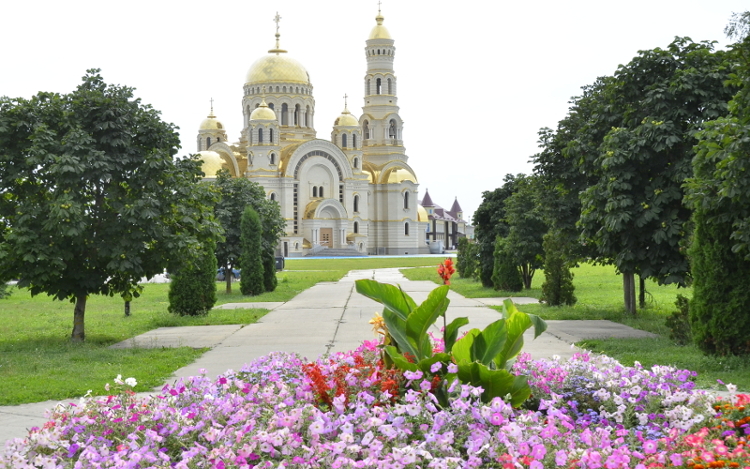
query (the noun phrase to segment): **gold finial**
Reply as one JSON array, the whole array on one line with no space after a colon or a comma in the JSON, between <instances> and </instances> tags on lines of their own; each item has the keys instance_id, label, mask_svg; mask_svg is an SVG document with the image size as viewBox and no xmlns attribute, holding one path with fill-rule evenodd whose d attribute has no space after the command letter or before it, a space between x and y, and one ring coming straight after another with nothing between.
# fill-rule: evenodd
<instances>
[{"instance_id":1,"label":"gold finial","mask_svg":"<svg viewBox=\"0 0 750 469\"><path fill-rule=\"evenodd\" d=\"M285 53L288 51L280 49L280 41L279 43L280 36L279 29L279 25L281 18L277 11L276 15L273 20L276 24L276 35L275 33L276 41L275 48L268 51L270 53L275 53L277 54L281 53Z\"/></svg>"},{"instance_id":2,"label":"gold finial","mask_svg":"<svg viewBox=\"0 0 750 469\"><path fill-rule=\"evenodd\" d=\"M348 111L347 100L348 96L346 93L344 96L345 104L345 108L344 112L350 112Z\"/></svg>"},{"instance_id":3,"label":"gold finial","mask_svg":"<svg viewBox=\"0 0 750 469\"><path fill-rule=\"evenodd\" d=\"M381 6L382 2L380 1L378 1L378 14L380 17L381 13Z\"/></svg>"},{"instance_id":4,"label":"gold finial","mask_svg":"<svg viewBox=\"0 0 750 469\"><path fill-rule=\"evenodd\" d=\"M214 112L213 109L213 98L210 98L210 113L208 117L211 118L215 118Z\"/></svg>"},{"instance_id":5,"label":"gold finial","mask_svg":"<svg viewBox=\"0 0 750 469\"><path fill-rule=\"evenodd\" d=\"M376 20L378 25L382 25L384 18L381 13L381 1L378 1L378 15L376 16Z\"/></svg>"}]
</instances>

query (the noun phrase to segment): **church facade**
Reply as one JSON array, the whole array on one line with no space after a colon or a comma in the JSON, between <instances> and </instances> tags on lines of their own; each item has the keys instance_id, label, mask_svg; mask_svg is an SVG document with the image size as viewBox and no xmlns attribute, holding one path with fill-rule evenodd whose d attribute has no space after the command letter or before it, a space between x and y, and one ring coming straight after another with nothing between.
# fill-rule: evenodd
<instances>
[{"instance_id":1,"label":"church facade","mask_svg":"<svg viewBox=\"0 0 750 469\"><path fill-rule=\"evenodd\" d=\"M280 48L277 14L276 46L251 65L245 80L242 106L244 127L238 142L229 143L225 128L212 111L199 127L197 145L206 179L214 179L219 169L227 169L233 177L244 177L261 184L268 198L277 202L286 221L286 230L279 247L280 254L286 257L297 257L316 253L328 249L350 249L362 254L383 255L427 253L426 234L428 223L424 210L418 210L418 180L408 161L402 137L403 125L397 102L397 79L393 69L396 48L379 12L375 24L366 42L365 58L367 66L364 82L364 105L359 119L349 111L346 102L343 111L333 123L330 141L317 138L314 126L315 104L310 76L304 67Z\"/></svg>"}]
</instances>

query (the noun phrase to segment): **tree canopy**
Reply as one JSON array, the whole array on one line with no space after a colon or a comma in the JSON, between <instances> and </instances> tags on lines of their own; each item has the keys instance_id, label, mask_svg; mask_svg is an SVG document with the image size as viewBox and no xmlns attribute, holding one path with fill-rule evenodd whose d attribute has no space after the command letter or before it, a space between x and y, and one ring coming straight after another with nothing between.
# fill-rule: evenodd
<instances>
[{"instance_id":1,"label":"tree canopy","mask_svg":"<svg viewBox=\"0 0 750 469\"><path fill-rule=\"evenodd\" d=\"M75 302L73 340L84 341L84 315L87 296L92 294L127 295L136 290L137 282L143 277L150 277L179 264L183 254L218 236L221 228L213 220L214 192L201 182L200 162L194 158L174 159L180 143L174 125L162 122L158 111L134 98L132 88L106 84L97 70L89 70L76 90L66 95L43 92L29 99L0 97L0 271L0 279L19 278L18 287L28 287L33 295L45 293L59 300L68 299Z\"/></svg>"}]
</instances>

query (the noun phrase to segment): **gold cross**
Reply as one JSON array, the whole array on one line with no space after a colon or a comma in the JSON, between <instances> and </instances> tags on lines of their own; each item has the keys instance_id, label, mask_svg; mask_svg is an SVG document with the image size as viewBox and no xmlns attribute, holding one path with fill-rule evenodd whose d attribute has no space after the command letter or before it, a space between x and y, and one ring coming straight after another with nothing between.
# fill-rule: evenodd
<instances>
[{"instance_id":1,"label":"gold cross","mask_svg":"<svg viewBox=\"0 0 750 469\"><path fill-rule=\"evenodd\" d=\"M378 2L378 13L380 16L381 12L381 3L383 2L379 1Z\"/></svg>"},{"instance_id":2,"label":"gold cross","mask_svg":"<svg viewBox=\"0 0 750 469\"><path fill-rule=\"evenodd\" d=\"M274 16L274 20L276 23L276 32L278 35L279 31L279 25L281 18L277 11L275 18Z\"/></svg>"},{"instance_id":3,"label":"gold cross","mask_svg":"<svg viewBox=\"0 0 750 469\"><path fill-rule=\"evenodd\" d=\"M347 98L348 98L347 94L344 95L345 103L345 109L347 106Z\"/></svg>"}]
</instances>

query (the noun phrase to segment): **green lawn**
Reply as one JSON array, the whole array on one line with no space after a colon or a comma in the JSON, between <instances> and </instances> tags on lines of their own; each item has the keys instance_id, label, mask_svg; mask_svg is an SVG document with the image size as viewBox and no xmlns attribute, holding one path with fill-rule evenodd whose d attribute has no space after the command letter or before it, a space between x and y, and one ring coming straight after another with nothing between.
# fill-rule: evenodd
<instances>
[{"instance_id":1,"label":"green lawn","mask_svg":"<svg viewBox=\"0 0 750 469\"><path fill-rule=\"evenodd\" d=\"M724 389L717 383L717 379L738 385L740 390L750 392L750 361L745 357L707 357L694 346L677 346L669 337L669 331L665 323L666 319L676 308L674 303L678 294L688 297L692 294L691 289L672 286L660 286L650 281L646 282L646 308L639 310L636 318L626 314L623 306L622 277L616 274L613 267L584 264L573 270L578 303L572 307L551 307L543 305L525 305L520 309L549 320L606 319L658 334L658 339L614 339L585 341L577 345L593 351L607 354L627 365L632 365L637 361L646 366L658 364L675 366L698 372L697 385L703 388ZM474 298L502 296L525 296L540 298L544 274L538 270L532 283L532 289L516 293L495 291L491 288L483 288L480 282L455 276L451 279L451 288L464 296ZM435 268L401 270L406 277L413 280L430 280L441 284Z\"/></svg>"},{"instance_id":2,"label":"green lawn","mask_svg":"<svg viewBox=\"0 0 750 469\"><path fill-rule=\"evenodd\" d=\"M158 327L196 325L247 324L254 322L268 311L263 309L215 310L205 317L177 317L167 312L167 284L147 284L141 297L132 302L130 317L124 317L122 300L118 297L92 296L88 301L86 315L86 344L75 345L68 342L72 326L73 304L66 302L54 301L44 295L32 297L25 291L14 290L11 297L0 301L0 405L79 397L88 391L103 392L102 386L119 374L136 377L139 382L137 390L145 391L161 384L174 371L192 362L205 351L188 348L110 350L108 346ZM740 359L715 359L705 357L693 347L678 347L669 342L664 319L673 310L674 297L681 292L689 296L690 290L679 291L674 287L662 287L649 283L649 306L633 319L623 313L620 277L609 267L583 265L575 271L576 294L580 302L574 307L551 308L539 305L524 306L522 310L550 319L609 319L661 334L662 338L655 341L602 340L585 342L585 347L612 355L629 365L636 360L644 364L671 364L701 372L699 384L706 387L719 379L737 384L744 390L750 390L750 366ZM339 280L350 270L396 267L415 267L402 270L408 278L440 281L435 269L441 258L373 258L355 259L287 259L285 271L278 273L279 283L276 291L253 297L241 296L238 283L233 283L233 292L226 295L224 282L217 282L218 303L286 301L318 282ZM480 283L454 276L451 288L468 297L509 296L505 293L483 288ZM538 271L532 289L516 295L539 297L543 274Z\"/></svg>"}]
</instances>

